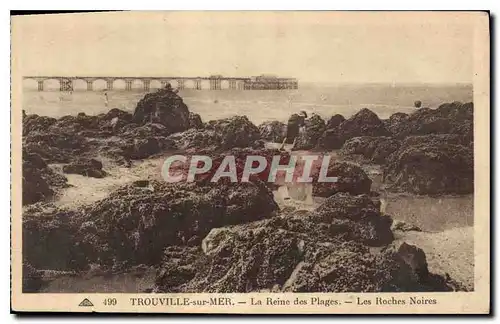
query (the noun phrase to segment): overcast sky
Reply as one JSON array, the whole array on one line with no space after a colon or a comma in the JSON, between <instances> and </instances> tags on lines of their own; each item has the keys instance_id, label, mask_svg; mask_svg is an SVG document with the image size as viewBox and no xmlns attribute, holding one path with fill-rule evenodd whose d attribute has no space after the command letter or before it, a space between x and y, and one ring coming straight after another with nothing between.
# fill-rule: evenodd
<instances>
[{"instance_id":1,"label":"overcast sky","mask_svg":"<svg viewBox=\"0 0 500 324\"><path fill-rule=\"evenodd\" d=\"M231 76L246 76L266 73L298 78L302 81L323 82L422 82L440 83L472 82L473 30L466 15L442 16L435 14L417 17L410 14L328 13L174 13L141 13L85 14L13 17L14 46L23 46L17 58L17 65L24 75L180 76L204 76L212 74Z\"/></svg>"}]
</instances>

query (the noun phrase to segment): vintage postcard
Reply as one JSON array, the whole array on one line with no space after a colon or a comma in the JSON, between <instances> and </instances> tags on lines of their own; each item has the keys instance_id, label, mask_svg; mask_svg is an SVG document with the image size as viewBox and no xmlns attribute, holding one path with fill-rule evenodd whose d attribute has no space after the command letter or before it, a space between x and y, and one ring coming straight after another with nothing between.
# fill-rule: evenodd
<instances>
[{"instance_id":1,"label":"vintage postcard","mask_svg":"<svg viewBox=\"0 0 500 324\"><path fill-rule=\"evenodd\" d=\"M53 14L12 17L12 286L11 305L14 312L73 312L297 314L486 314L490 312L490 55L489 14L485 12L271 12L182 12L178 11Z\"/></svg>"}]
</instances>

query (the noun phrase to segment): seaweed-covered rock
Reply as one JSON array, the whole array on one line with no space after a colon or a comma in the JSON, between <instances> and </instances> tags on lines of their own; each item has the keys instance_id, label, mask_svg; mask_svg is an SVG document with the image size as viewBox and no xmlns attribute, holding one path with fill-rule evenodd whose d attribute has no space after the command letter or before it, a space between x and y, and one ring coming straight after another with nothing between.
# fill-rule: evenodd
<instances>
[{"instance_id":1,"label":"seaweed-covered rock","mask_svg":"<svg viewBox=\"0 0 500 324\"><path fill-rule=\"evenodd\" d=\"M402 146L406 146L426 144L433 145L447 145L445 144L462 145L466 146L469 144L469 140L466 136L454 134L429 134L431 135L408 136L401 142Z\"/></svg>"},{"instance_id":2,"label":"seaweed-covered rock","mask_svg":"<svg viewBox=\"0 0 500 324\"><path fill-rule=\"evenodd\" d=\"M63 172L69 174L79 174L84 176L98 178L102 178L106 176L106 172L102 169L103 167L102 162L94 159L81 158L74 161L67 165L63 165Z\"/></svg>"},{"instance_id":3,"label":"seaweed-covered rock","mask_svg":"<svg viewBox=\"0 0 500 324\"><path fill-rule=\"evenodd\" d=\"M264 140L272 142L282 143L286 135L286 124L279 121L266 121L258 126L260 133L260 137Z\"/></svg>"},{"instance_id":4,"label":"seaweed-covered rock","mask_svg":"<svg viewBox=\"0 0 500 324\"><path fill-rule=\"evenodd\" d=\"M177 148L176 144L170 139L166 137L157 136L159 137L137 138L133 139L129 138L120 142L120 147L123 151L123 156L129 159L133 160L140 159L144 159L156 154L167 151L173 150Z\"/></svg>"},{"instance_id":5,"label":"seaweed-covered rock","mask_svg":"<svg viewBox=\"0 0 500 324\"><path fill-rule=\"evenodd\" d=\"M142 181L118 189L108 197L86 208L85 213L96 234L90 238L100 238L98 242L90 242L96 251L91 253L101 257L101 262L114 262L113 260L127 260L132 264L154 264L160 261L163 249L169 245L199 244L204 236L214 227L242 223L269 217L277 208L270 191L260 182L221 184L185 182L174 184L152 181Z\"/></svg>"},{"instance_id":6,"label":"seaweed-covered rock","mask_svg":"<svg viewBox=\"0 0 500 324\"><path fill-rule=\"evenodd\" d=\"M373 153L371 158L371 162L377 164L385 164L390 159L392 154L397 151L401 144L399 140L392 138L387 138L387 139L379 142Z\"/></svg>"},{"instance_id":7,"label":"seaweed-covered rock","mask_svg":"<svg viewBox=\"0 0 500 324\"><path fill-rule=\"evenodd\" d=\"M110 121L116 118L118 118L129 123L132 122L133 116L131 113L117 108L110 109L107 113L103 114L101 118L106 121Z\"/></svg>"},{"instance_id":8,"label":"seaweed-covered rock","mask_svg":"<svg viewBox=\"0 0 500 324\"><path fill-rule=\"evenodd\" d=\"M381 215L379 204L374 203L372 199L366 194L355 196L350 195L346 193L338 193L326 199L313 213L315 220L334 225L344 229L344 240L353 240L364 243L365 245L378 246L385 245L391 243L393 239L393 235L391 229L392 220L390 217Z\"/></svg>"},{"instance_id":9,"label":"seaweed-covered rock","mask_svg":"<svg viewBox=\"0 0 500 324\"><path fill-rule=\"evenodd\" d=\"M474 108L472 102L464 103L456 101L451 103L445 103L439 106L436 111L440 116L449 118L455 121L459 121L472 120L474 115L473 112Z\"/></svg>"},{"instance_id":10,"label":"seaweed-covered rock","mask_svg":"<svg viewBox=\"0 0 500 324\"><path fill-rule=\"evenodd\" d=\"M254 142L260 139L260 133L258 128L245 116L236 116L228 118L209 121L206 127L211 130L212 130L221 137L220 147L224 149L228 149L236 147L248 147Z\"/></svg>"},{"instance_id":11,"label":"seaweed-covered rock","mask_svg":"<svg viewBox=\"0 0 500 324\"><path fill-rule=\"evenodd\" d=\"M391 226L391 230L394 232L398 231L401 232L405 232L412 231L421 232L422 230L421 228L415 225L407 223L403 221L395 220Z\"/></svg>"},{"instance_id":12,"label":"seaweed-covered rock","mask_svg":"<svg viewBox=\"0 0 500 324\"><path fill-rule=\"evenodd\" d=\"M354 195L363 194L369 194L372 182L372 181L359 165L346 162L330 162L326 174L327 177L337 177L336 182L322 182L320 178L320 169L314 167L311 172L311 176L313 179L313 195L323 197L328 197L339 192L346 192Z\"/></svg>"},{"instance_id":13,"label":"seaweed-covered rock","mask_svg":"<svg viewBox=\"0 0 500 324\"><path fill-rule=\"evenodd\" d=\"M198 153L205 152L211 152L225 150L237 147L251 147L256 141L260 140L260 135L259 130L254 124L250 122L246 116L235 116L233 117L210 121L206 124L204 129L190 129L182 133L172 134L169 138L175 142L178 148L183 150L190 149Z\"/></svg>"},{"instance_id":14,"label":"seaweed-covered rock","mask_svg":"<svg viewBox=\"0 0 500 324\"><path fill-rule=\"evenodd\" d=\"M78 270L87 268L89 261L83 252L80 245L81 239L78 234L78 230L81 223L82 216L78 212L61 209L49 206L36 206L23 212L23 256L28 263L37 269L68 270Z\"/></svg>"},{"instance_id":15,"label":"seaweed-covered rock","mask_svg":"<svg viewBox=\"0 0 500 324\"><path fill-rule=\"evenodd\" d=\"M42 274L29 263L24 260L22 270L22 289L23 293L31 293L38 292L43 285Z\"/></svg>"},{"instance_id":16,"label":"seaweed-covered rock","mask_svg":"<svg viewBox=\"0 0 500 324\"><path fill-rule=\"evenodd\" d=\"M199 152L212 152L218 149L220 142L220 134L217 134L214 130L200 129L196 129L192 128L183 132L172 134L168 138L174 142L177 148L184 150Z\"/></svg>"},{"instance_id":17,"label":"seaweed-covered rock","mask_svg":"<svg viewBox=\"0 0 500 324\"><path fill-rule=\"evenodd\" d=\"M28 136L33 132L54 134L71 134L80 136L93 138L110 136L120 131L125 126L132 122L132 115L128 112L115 108L104 114L94 115L87 115L81 111L76 116L68 115L57 119L42 116L32 115L27 115L23 121L23 135Z\"/></svg>"},{"instance_id":18,"label":"seaweed-covered rock","mask_svg":"<svg viewBox=\"0 0 500 324\"><path fill-rule=\"evenodd\" d=\"M182 292L177 288L193 279L198 271L197 263L201 259L203 259L203 254L199 246L170 246L165 249L163 259L165 260L160 264L162 265L157 275L155 282L157 287L162 287L157 290L167 290L170 292Z\"/></svg>"},{"instance_id":19,"label":"seaweed-covered rock","mask_svg":"<svg viewBox=\"0 0 500 324\"><path fill-rule=\"evenodd\" d=\"M197 181L214 181L214 175L220 167L225 158L229 156L234 157L235 164L236 178L238 182L242 181L243 172L249 156L259 157L264 158L266 164L264 169L258 173L252 174L249 177L248 181L255 181L258 179L269 185L268 181L271 170L272 163L274 156L279 157L279 162L282 166L290 162L290 154L285 151L280 151L276 149L266 149L260 148L256 149L250 148L234 148L229 151L212 156L212 166L210 170L205 173L197 175L195 179ZM221 177L218 182L226 182L230 181L229 177ZM254 168L258 167L259 163L254 161L251 166ZM298 175L298 170L296 170Z\"/></svg>"},{"instance_id":20,"label":"seaweed-covered rock","mask_svg":"<svg viewBox=\"0 0 500 324\"><path fill-rule=\"evenodd\" d=\"M376 137L365 136L361 137L357 137L347 140L342 147L340 153L342 155L346 158L353 159L357 161L381 164L385 163L388 157L399 148L400 141L389 137Z\"/></svg>"},{"instance_id":21,"label":"seaweed-covered rock","mask_svg":"<svg viewBox=\"0 0 500 324\"><path fill-rule=\"evenodd\" d=\"M364 108L354 115L340 124L337 128L327 128L321 137L318 142L318 147L326 149L340 149L345 142L347 140L354 137L367 136L388 136L390 135L389 131L385 128L384 123L379 119L377 115L368 109Z\"/></svg>"},{"instance_id":22,"label":"seaweed-covered rock","mask_svg":"<svg viewBox=\"0 0 500 324\"><path fill-rule=\"evenodd\" d=\"M60 118L50 127L49 131L52 133L70 133L75 134L79 133L83 131L90 131L93 133L97 134L101 127L101 119L97 116L93 115L89 116L84 113L80 113L76 116L68 115Z\"/></svg>"},{"instance_id":23,"label":"seaweed-covered rock","mask_svg":"<svg viewBox=\"0 0 500 324\"><path fill-rule=\"evenodd\" d=\"M138 124L157 123L164 125L169 133L182 132L190 127L189 109L184 103L181 97L176 93L170 89L160 89L156 92L147 94L138 102L133 115L133 121Z\"/></svg>"},{"instance_id":24,"label":"seaweed-covered rock","mask_svg":"<svg viewBox=\"0 0 500 324\"><path fill-rule=\"evenodd\" d=\"M318 141L318 147L322 149L331 150L340 149L345 142L347 140L339 134L339 127L336 128L328 128L324 131L322 135Z\"/></svg>"},{"instance_id":25,"label":"seaweed-covered rock","mask_svg":"<svg viewBox=\"0 0 500 324\"><path fill-rule=\"evenodd\" d=\"M23 117L22 133L24 137L25 136L33 132L42 132L48 130L50 126L51 126L57 122L56 118L41 116L35 114L31 114Z\"/></svg>"},{"instance_id":26,"label":"seaweed-covered rock","mask_svg":"<svg viewBox=\"0 0 500 324\"><path fill-rule=\"evenodd\" d=\"M22 201L23 205L30 204L45 200L53 197L56 193L57 189L64 188L67 184L67 179L62 175L56 173L51 169L48 166L42 157L38 154L24 148L22 154Z\"/></svg>"},{"instance_id":27,"label":"seaweed-covered rock","mask_svg":"<svg viewBox=\"0 0 500 324\"><path fill-rule=\"evenodd\" d=\"M120 133L126 127L132 125L136 127L139 126L132 122L132 117L133 117L131 113L117 108L113 108L106 113L98 115L100 122L98 130L86 131L78 133L90 137L105 137Z\"/></svg>"},{"instance_id":28,"label":"seaweed-covered rock","mask_svg":"<svg viewBox=\"0 0 500 324\"><path fill-rule=\"evenodd\" d=\"M384 171L384 178L386 182L390 184L390 188L397 190L401 190L419 194L437 194L452 193L463 194L472 193L474 189L474 175L473 152L470 147L451 143L436 141L436 136L423 136L418 138L417 143L412 144L415 138L408 139L391 157Z\"/></svg>"},{"instance_id":29,"label":"seaweed-covered rock","mask_svg":"<svg viewBox=\"0 0 500 324\"><path fill-rule=\"evenodd\" d=\"M204 126L200 115L195 113L190 112L189 115L189 128L202 129Z\"/></svg>"},{"instance_id":30,"label":"seaweed-covered rock","mask_svg":"<svg viewBox=\"0 0 500 324\"><path fill-rule=\"evenodd\" d=\"M129 124L127 127L123 128L120 137L131 138L147 138L161 136L168 136L170 133L166 126L158 123L148 123L141 125Z\"/></svg>"},{"instance_id":31,"label":"seaweed-covered rock","mask_svg":"<svg viewBox=\"0 0 500 324\"><path fill-rule=\"evenodd\" d=\"M325 129L325 122L318 114L313 114L309 119L305 120L305 126L303 130L299 134L296 140L296 144L294 149L299 150L305 150L314 148Z\"/></svg>"},{"instance_id":32,"label":"seaweed-covered rock","mask_svg":"<svg viewBox=\"0 0 500 324\"><path fill-rule=\"evenodd\" d=\"M22 205L30 204L50 198L54 195L54 191L48 184L42 173L39 169L33 169L23 168L22 199Z\"/></svg>"},{"instance_id":33,"label":"seaweed-covered rock","mask_svg":"<svg viewBox=\"0 0 500 324\"><path fill-rule=\"evenodd\" d=\"M334 115L328 120L326 125L326 129L330 129L337 128L341 123L345 121L345 117L343 115L337 114L335 115Z\"/></svg>"},{"instance_id":34,"label":"seaweed-covered rock","mask_svg":"<svg viewBox=\"0 0 500 324\"><path fill-rule=\"evenodd\" d=\"M473 140L473 103L466 103L454 102L440 105L437 109L423 108L417 110L413 113L407 116L401 116L400 113L391 116L388 128L394 136L401 138L412 135L448 134L455 134L464 136L468 138L469 142Z\"/></svg>"},{"instance_id":35,"label":"seaweed-covered rock","mask_svg":"<svg viewBox=\"0 0 500 324\"><path fill-rule=\"evenodd\" d=\"M352 210L357 216L350 218L338 218L346 222L344 227L330 221L335 218L334 214L324 219L314 216L314 212L296 212L246 224L213 229L204 239L201 248L179 248L167 250L156 279L157 292L216 292L220 293L237 292L357 292L441 291L453 290L445 279L429 273L423 251L408 244L394 245L377 250L369 248L360 242L346 238L352 229L365 227L372 228L369 219L376 218L376 211L372 208L365 212L361 205L370 203L368 198L363 202L356 200L360 205L359 210ZM341 215L352 215L348 211ZM333 208L330 212L335 213L337 209Z\"/></svg>"}]
</instances>

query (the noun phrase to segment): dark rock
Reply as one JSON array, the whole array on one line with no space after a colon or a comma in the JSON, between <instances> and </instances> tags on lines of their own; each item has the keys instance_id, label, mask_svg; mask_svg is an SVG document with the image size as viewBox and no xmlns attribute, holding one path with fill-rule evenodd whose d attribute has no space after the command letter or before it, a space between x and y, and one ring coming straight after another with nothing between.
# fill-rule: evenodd
<instances>
[{"instance_id":1,"label":"dark rock","mask_svg":"<svg viewBox=\"0 0 500 324\"><path fill-rule=\"evenodd\" d=\"M23 293L34 293L38 292L43 285L43 281L42 274L30 264L26 261L23 261L22 276L22 289Z\"/></svg>"},{"instance_id":2,"label":"dark rock","mask_svg":"<svg viewBox=\"0 0 500 324\"><path fill-rule=\"evenodd\" d=\"M141 125L129 124L127 127L123 128L120 137L131 138L148 138L160 136L168 136L170 133L166 126L158 123L148 123Z\"/></svg>"},{"instance_id":3,"label":"dark rock","mask_svg":"<svg viewBox=\"0 0 500 324\"><path fill-rule=\"evenodd\" d=\"M22 193L22 205L30 204L50 198L54 195L54 191L48 184L46 180L43 176L39 169L23 169L23 182L22 187L23 191Z\"/></svg>"},{"instance_id":4,"label":"dark rock","mask_svg":"<svg viewBox=\"0 0 500 324\"><path fill-rule=\"evenodd\" d=\"M84 176L98 178L102 178L106 176L106 172L102 169L103 165L100 161L93 159L80 158L74 161L67 165L63 165L63 172L69 174L79 174Z\"/></svg>"},{"instance_id":5,"label":"dark rock","mask_svg":"<svg viewBox=\"0 0 500 324\"><path fill-rule=\"evenodd\" d=\"M330 162L328 168L326 176L329 177L337 177L337 182L318 182L320 169L312 169L311 176L313 179L313 195L323 197L328 197L339 192L346 192L354 195L363 194L369 194L372 182L372 181L363 170L360 166L346 162Z\"/></svg>"},{"instance_id":6,"label":"dark rock","mask_svg":"<svg viewBox=\"0 0 500 324\"><path fill-rule=\"evenodd\" d=\"M379 246L388 244L392 242L394 238L391 230L392 218L380 214L380 204L374 203L373 199L367 195L352 196L346 193L337 193L324 201L313 213L313 217L323 223L332 224L340 229L344 229L343 234L343 240L354 240L370 246Z\"/></svg>"},{"instance_id":7,"label":"dark rock","mask_svg":"<svg viewBox=\"0 0 500 324\"><path fill-rule=\"evenodd\" d=\"M424 108L419 109L405 118L391 118L388 127L395 137L402 138L412 135L447 134L455 134L465 136L471 141L473 140L473 103L465 103L455 102L443 104L436 109Z\"/></svg>"},{"instance_id":8,"label":"dark rock","mask_svg":"<svg viewBox=\"0 0 500 324\"><path fill-rule=\"evenodd\" d=\"M113 134L117 134L123 131L124 128L128 126L136 127L137 125L131 122L133 117L131 113L121 110L117 108L110 109L106 114L102 114L98 116L100 120L100 129L97 134L95 133L93 134L89 132L87 135L90 137L104 137L107 131Z\"/></svg>"},{"instance_id":9,"label":"dark rock","mask_svg":"<svg viewBox=\"0 0 500 324\"><path fill-rule=\"evenodd\" d=\"M222 149L229 149L237 147L247 147L260 138L260 133L258 128L251 122L250 122L246 116L236 116L228 118L209 121L206 127L211 130L212 130L221 137L221 141L220 145Z\"/></svg>"},{"instance_id":10,"label":"dark rock","mask_svg":"<svg viewBox=\"0 0 500 324\"><path fill-rule=\"evenodd\" d=\"M157 286L162 287L162 290L166 290L172 292L181 292L175 289L192 280L195 276L198 270L196 264L200 258L203 258L203 254L199 246L170 246L165 249L162 266L158 272L155 282Z\"/></svg>"},{"instance_id":11,"label":"dark rock","mask_svg":"<svg viewBox=\"0 0 500 324\"><path fill-rule=\"evenodd\" d=\"M50 127L49 131L55 133L70 133L75 134L80 132L89 130L96 131L100 130L101 123L101 119L97 116L88 116L83 113L81 113L76 116L67 115L62 117L57 120L57 122Z\"/></svg>"},{"instance_id":12,"label":"dark rock","mask_svg":"<svg viewBox=\"0 0 500 324\"><path fill-rule=\"evenodd\" d=\"M326 125L326 129L333 129L338 127L341 123L345 121L345 117L339 114L336 114L329 119Z\"/></svg>"},{"instance_id":13,"label":"dark rock","mask_svg":"<svg viewBox=\"0 0 500 324\"><path fill-rule=\"evenodd\" d=\"M282 143L286 135L286 124L279 121L266 121L258 126L260 133L260 137L264 140L272 142Z\"/></svg>"},{"instance_id":14,"label":"dark rock","mask_svg":"<svg viewBox=\"0 0 500 324\"><path fill-rule=\"evenodd\" d=\"M204 126L200 115L195 113L190 112L189 115L189 128L202 129Z\"/></svg>"},{"instance_id":15,"label":"dark rock","mask_svg":"<svg viewBox=\"0 0 500 324\"><path fill-rule=\"evenodd\" d=\"M102 262L114 262L113 260L127 260L131 264L155 264L161 260L162 252L167 246L188 244L193 245L201 243L202 238L214 227L243 223L268 217L278 209L270 191L261 183L252 182L246 183L217 184L207 183L203 185L194 182L173 184L151 181L147 187L130 185L121 188L110 194L110 196L86 208L84 214L88 215L87 221L91 222L93 231L98 231L92 238L99 238L97 243L92 241L88 245L98 250L93 254L99 255Z\"/></svg>"},{"instance_id":16,"label":"dark rock","mask_svg":"<svg viewBox=\"0 0 500 324\"><path fill-rule=\"evenodd\" d=\"M474 108L472 102L465 103L457 102L451 103L446 103L439 106L436 111L440 116L449 118L453 120L458 121L473 120L473 112Z\"/></svg>"},{"instance_id":17,"label":"dark rock","mask_svg":"<svg viewBox=\"0 0 500 324\"><path fill-rule=\"evenodd\" d=\"M401 144L399 140L392 138L388 138L385 140L380 141L378 145L374 151L371 158L371 162L377 164L385 164L390 159L392 154L396 152L399 148Z\"/></svg>"},{"instance_id":18,"label":"dark rock","mask_svg":"<svg viewBox=\"0 0 500 324\"><path fill-rule=\"evenodd\" d=\"M362 162L381 164L385 163L387 158L399 148L400 141L389 137L376 137L365 136L361 137L357 137L347 140L342 147L340 153L343 157Z\"/></svg>"},{"instance_id":19,"label":"dark rock","mask_svg":"<svg viewBox=\"0 0 500 324\"><path fill-rule=\"evenodd\" d=\"M110 110L102 117L103 120L110 121L116 118L118 118L129 123L132 122L133 116L131 113L117 108L114 108Z\"/></svg>"},{"instance_id":20,"label":"dark rock","mask_svg":"<svg viewBox=\"0 0 500 324\"><path fill-rule=\"evenodd\" d=\"M211 152L225 150L238 147L249 147L255 144L256 141L260 140L260 134L258 129L254 124L250 122L246 116L233 116L235 117L209 121L202 130L194 129L190 129L184 132L169 136L170 139L174 141L179 149L184 150L190 149L198 153L205 152Z\"/></svg>"},{"instance_id":21,"label":"dark rock","mask_svg":"<svg viewBox=\"0 0 500 324\"><path fill-rule=\"evenodd\" d=\"M293 149L300 150L306 150L314 148L325 130L325 122L318 114L313 114L309 119L305 120L305 125L304 130L300 132L296 140L296 144Z\"/></svg>"},{"instance_id":22,"label":"dark rock","mask_svg":"<svg viewBox=\"0 0 500 324\"><path fill-rule=\"evenodd\" d=\"M30 209L23 212L23 256L27 262L37 269L68 270L78 270L87 268L89 262L82 250L80 244L82 238L78 234L78 229L81 223L81 216L77 212L43 206L43 207Z\"/></svg>"},{"instance_id":23,"label":"dark rock","mask_svg":"<svg viewBox=\"0 0 500 324\"><path fill-rule=\"evenodd\" d=\"M264 140L260 139L259 139L255 141L250 145L250 148L255 149L263 149L265 148L265 144L266 144Z\"/></svg>"},{"instance_id":24,"label":"dark rock","mask_svg":"<svg viewBox=\"0 0 500 324\"><path fill-rule=\"evenodd\" d=\"M415 225L406 223L407 222L399 221L394 221L391 227L391 230L394 231L406 232L411 231L421 232L422 230L421 228Z\"/></svg>"},{"instance_id":25,"label":"dark rock","mask_svg":"<svg viewBox=\"0 0 500 324\"><path fill-rule=\"evenodd\" d=\"M119 117L116 117L109 121L109 122L106 126L105 124L105 128L109 128L113 134L116 134L120 132L125 126L129 125L129 122Z\"/></svg>"},{"instance_id":26,"label":"dark rock","mask_svg":"<svg viewBox=\"0 0 500 324\"><path fill-rule=\"evenodd\" d=\"M74 133L67 132L60 129L58 132L33 132L23 137L23 147L34 153L39 154L47 163L69 163L73 157L82 155L88 148L88 142L85 138Z\"/></svg>"},{"instance_id":27,"label":"dark rock","mask_svg":"<svg viewBox=\"0 0 500 324\"><path fill-rule=\"evenodd\" d=\"M463 194L472 193L474 189L474 176L473 153L472 149L466 146L437 141L435 135L430 136L426 136L410 138L392 155L384 171L384 178L386 182L390 184L390 188L394 190L401 190L419 194L437 194L452 193ZM417 141L416 145L411 143Z\"/></svg>"},{"instance_id":28,"label":"dark rock","mask_svg":"<svg viewBox=\"0 0 500 324\"><path fill-rule=\"evenodd\" d=\"M429 134L431 135L412 136L408 136L401 142L402 146L406 146L426 144L435 145L447 145L445 144L462 145L467 146L469 143L469 139L465 136L453 134Z\"/></svg>"},{"instance_id":29,"label":"dark rock","mask_svg":"<svg viewBox=\"0 0 500 324\"><path fill-rule=\"evenodd\" d=\"M110 194L107 198L76 210L68 210L47 206L34 206L24 211L23 218L23 255L28 263L37 269L72 270L84 270L95 264L104 269L121 269L140 264L156 265L160 262L165 248L177 245L199 246L204 236L214 227L243 223L270 217L278 208L272 197L272 193L261 183L254 182L238 184L217 184L181 183L176 185L153 181L127 185Z\"/></svg>"},{"instance_id":30,"label":"dark rock","mask_svg":"<svg viewBox=\"0 0 500 324\"><path fill-rule=\"evenodd\" d=\"M187 125L183 126L184 117L188 123L189 112L178 95L169 90L161 90L156 93L147 95L140 102L134 115L122 110L115 108L106 113L95 116L89 116L84 113L80 113L76 116L64 116L57 120L44 118L34 115L26 115L24 119L26 133L23 139L23 146L40 155L48 163L78 163L79 158L92 158L99 155L105 155L122 165L130 165L132 159L143 159L163 152L177 149L175 143L166 137L176 131L187 129ZM193 122L197 121L196 114L192 114ZM66 170L72 170L73 167L67 166Z\"/></svg>"},{"instance_id":31,"label":"dark rock","mask_svg":"<svg viewBox=\"0 0 500 324\"><path fill-rule=\"evenodd\" d=\"M247 158L250 156L256 156L263 157L266 162L266 166L264 170L256 174L251 174L248 181L258 181L257 179L266 183L267 185L270 172L271 172L271 166L274 156L279 156L281 166L290 162L290 154L285 151L280 151L276 149L266 149L258 148L260 149L246 148L234 148L227 152L211 156L212 160L212 168L207 172L199 175L194 179L197 181L212 181L215 173L223 161L228 156L233 156L235 161L236 176L238 182L242 181L242 177ZM230 181L229 177L224 177L219 180L221 182ZM258 163L254 162L251 167L257 167Z\"/></svg>"},{"instance_id":32,"label":"dark rock","mask_svg":"<svg viewBox=\"0 0 500 324\"><path fill-rule=\"evenodd\" d=\"M81 148L82 144L84 144L84 139L80 138L74 134L62 132L58 133L48 133L34 132L25 137L25 141L27 144L32 143L41 144L45 144L51 147L70 150L77 150Z\"/></svg>"},{"instance_id":33,"label":"dark rock","mask_svg":"<svg viewBox=\"0 0 500 324\"><path fill-rule=\"evenodd\" d=\"M389 131L385 128L384 123L379 119L377 115L368 109L364 108L353 116L343 122L336 128L328 128L321 137L318 142L318 147L326 149L340 149L345 142L347 140L354 137L367 136L388 136L390 135Z\"/></svg>"},{"instance_id":34,"label":"dark rock","mask_svg":"<svg viewBox=\"0 0 500 324\"><path fill-rule=\"evenodd\" d=\"M30 204L49 199L53 197L56 194L57 190L67 186L67 179L62 175L56 173L51 169L47 165L43 158L38 154L33 152L26 148L23 148L22 159L23 159L22 170L23 181L22 184L22 205Z\"/></svg>"},{"instance_id":35,"label":"dark rock","mask_svg":"<svg viewBox=\"0 0 500 324\"><path fill-rule=\"evenodd\" d=\"M157 123L164 125L169 133L181 132L184 131L190 127L189 109L184 103L181 97L177 95L174 91L167 89L160 89L156 92L147 94L138 102L133 115L133 121L138 124Z\"/></svg>"},{"instance_id":36,"label":"dark rock","mask_svg":"<svg viewBox=\"0 0 500 324\"><path fill-rule=\"evenodd\" d=\"M342 147L340 153L343 157L347 157L356 159L358 157L365 161L370 161L373 154L380 142L388 139L388 137L379 137L364 136L352 138L346 141Z\"/></svg>"},{"instance_id":37,"label":"dark rock","mask_svg":"<svg viewBox=\"0 0 500 324\"><path fill-rule=\"evenodd\" d=\"M388 252L397 255L410 269L412 274L417 278L414 279L419 280L419 278L428 278L429 274L428 265L426 260L426 256L423 250L413 245L408 244L404 242L393 244L393 246L388 247Z\"/></svg>"},{"instance_id":38,"label":"dark rock","mask_svg":"<svg viewBox=\"0 0 500 324\"><path fill-rule=\"evenodd\" d=\"M340 149L345 142L347 140L342 136L341 136L339 132L339 128L338 127L336 128L332 128L326 129L323 133L323 134L318 141L318 147L322 149L332 150L339 149Z\"/></svg>"},{"instance_id":39,"label":"dark rock","mask_svg":"<svg viewBox=\"0 0 500 324\"><path fill-rule=\"evenodd\" d=\"M147 138L141 138L129 139L121 142L120 145L123 151L123 155L127 158L133 160L140 159L144 159L164 151L172 150L176 148L174 142L164 137L151 137Z\"/></svg>"},{"instance_id":40,"label":"dark rock","mask_svg":"<svg viewBox=\"0 0 500 324\"><path fill-rule=\"evenodd\" d=\"M167 249L156 282L156 292L215 292L219 293L240 292L384 292L415 291L448 291L452 290L444 278L430 274L422 251L410 245L390 246L381 250L371 250L360 242L344 239L345 233L355 226L339 226L329 223L323 223L308 212L294 212L294 213L241 225L213 229L203 240L202 249L186 248ZM373 227L365 218L354 218L352 220L342 219L354 223L359 221L359 227ZM359 208L359 216L368 215Z\"/></svg>"}]
</instances>

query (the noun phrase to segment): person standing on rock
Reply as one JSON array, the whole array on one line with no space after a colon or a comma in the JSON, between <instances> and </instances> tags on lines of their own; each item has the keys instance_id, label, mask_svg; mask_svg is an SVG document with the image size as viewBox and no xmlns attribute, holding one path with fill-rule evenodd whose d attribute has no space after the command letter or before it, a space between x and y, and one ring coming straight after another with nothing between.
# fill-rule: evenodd
<instances>
[{"instance_id":1,"label":"person standing on rock","mask_svg":"<svg viewBox=\"0 0 500 324\"><path fill-rule=\"evenodd\" d=\"M286 136L281 145L279 149L283 151L285 144L292 144L289 150L292 150L296 143L296 139L300 132L300 128L305 126L305 120L309 117L305 111L302 111L298 114L292 114L288 120Z\"/></svg>"}]
</instances>

